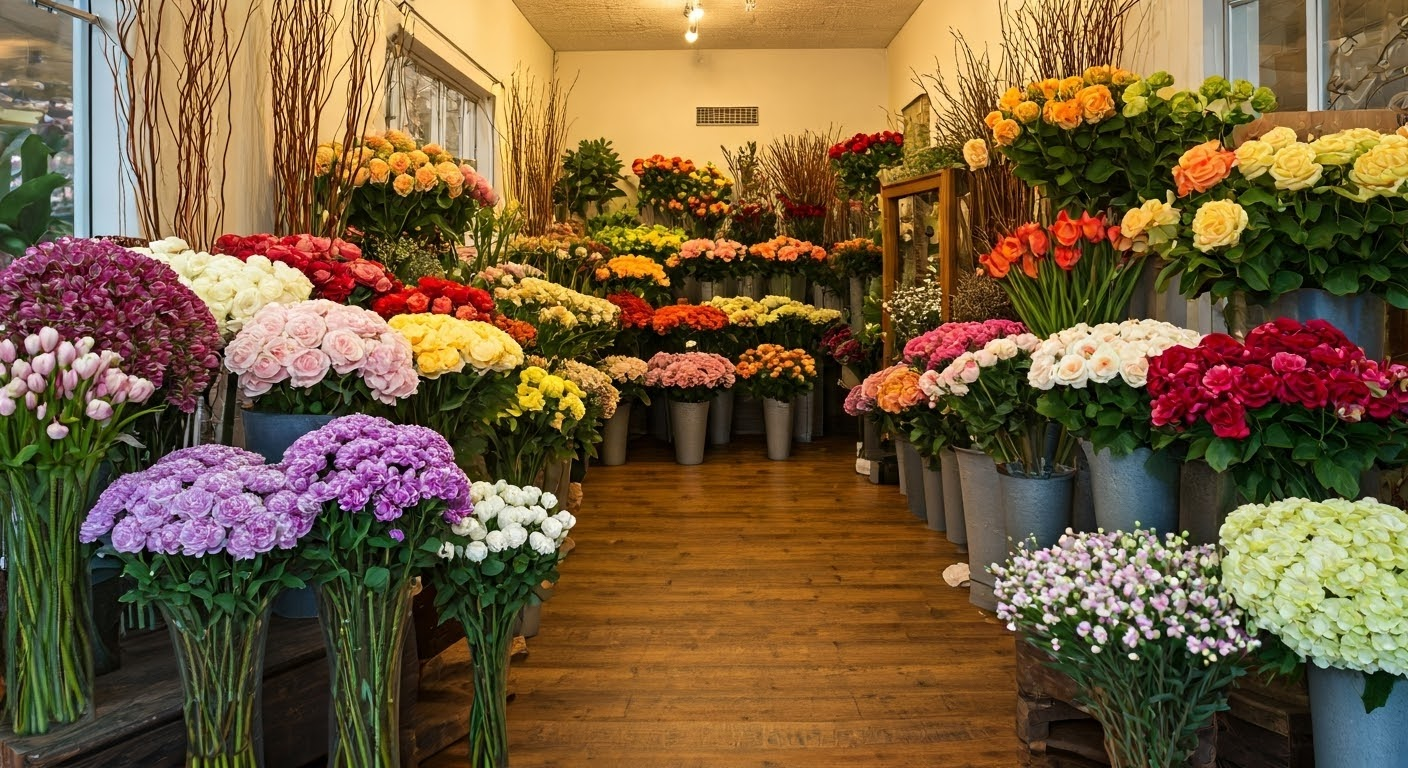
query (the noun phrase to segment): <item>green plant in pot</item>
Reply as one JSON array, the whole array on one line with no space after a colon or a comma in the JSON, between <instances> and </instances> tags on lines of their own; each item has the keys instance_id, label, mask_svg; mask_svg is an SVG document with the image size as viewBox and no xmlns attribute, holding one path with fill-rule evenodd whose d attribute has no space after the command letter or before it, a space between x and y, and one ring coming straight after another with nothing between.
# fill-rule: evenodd
<instances>
[{"instance_id":1,"label":"green plant in pot","mask_svg":"<svg viewBox=\"0 0 1408 768\"><path fill-rule=\"evenodd\" d=\"M600 213L603 207L612 200L626 196L617 183L623 179L621 173L623 163L607 138L590 139L583 139L575 150L567 150L562 157L563 173L553 191L554 204L564 207L568 212L586 220L591 212Z\"/></svg>"},{"instance_id":2,"label":"green plant in pot","mask_svg":"<svg viewBox=\"0 0 1408 768\"><path fill-rule=\"evenodd\" d=\"M0 264L7 263L8 257L22 254L26 248L54 236L68 233L71 227L53 216L52 197L54 192L71 182L65 175L49 171L49 161L59 149L26 129L4 129L0 134L4 149L0 156L0 163L8 167L17 155L20 161L20 184L11 189L8 183L0 197Z\"/></svg>"}]
</instances>

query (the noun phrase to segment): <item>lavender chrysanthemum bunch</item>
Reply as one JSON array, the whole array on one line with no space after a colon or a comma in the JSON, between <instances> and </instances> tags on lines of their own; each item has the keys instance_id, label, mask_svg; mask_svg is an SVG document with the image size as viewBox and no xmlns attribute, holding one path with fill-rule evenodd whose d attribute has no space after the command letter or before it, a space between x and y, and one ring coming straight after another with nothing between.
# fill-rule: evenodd
<instances>
[{"instance_id":1,"label":"lavender chrysanthemum bunch","mask_svg":"<svg viewBox=\"0 0 1408 768\"><path fill-rule=\"evenodd\" d=\"M1033 550L1024 544L1004 566L994 566L999 617L1047 654L1050 666L1073 677L1088 709L1102 722L1113 765L1148 767L1183 764L1197 745L1198 731L1209 724L1215 712L1226 708L1225 688L1245 671L1245 657L1260 645L1244 628L1242 612L1221 585L1217 549L1210 545L1190 546L1185 538L1171 533L1162 539L1151 531L1138 529L1127 532L1065 534L1055 547Z\"/></svg>"},{"instance_id":2,"label":"lavender chrysanthemum bunch","mask_svg":"<svg viewBox=\"0 0 1408 768\"><path fill-rule=\"evenodd\" d=\"M35 246L0 272L0 317L5 318L5 334L16 342L46 326L54 328L66 339L94 338L97 348L114 352L122 358L125 372L150 380L171 404L188 413L194 410L198 396L208 387L219 366L221 341L213 314L192 290L181 284L177 273L165 264L108 242L67 237Z\"/></svg>"}]
</instances>

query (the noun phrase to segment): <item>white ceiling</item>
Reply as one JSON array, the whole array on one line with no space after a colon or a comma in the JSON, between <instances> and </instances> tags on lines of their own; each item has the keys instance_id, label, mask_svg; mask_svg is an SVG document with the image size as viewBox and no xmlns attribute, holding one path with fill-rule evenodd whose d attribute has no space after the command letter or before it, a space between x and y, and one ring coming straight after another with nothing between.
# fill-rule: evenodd
<instances>
[{"instance_id":1,"label":"white ceiling","mask_svg":"<svg viewBox=\"0 0 1408 768\"><path fill-rule=\"evenodd\" d=\"M746 12L743 0L701 0L706 13L700 23L699 41L691 46L684 39L687 23L684 16L685 0L514 0L519 9L553 49L562 51L619 50L663 50L695 47L707 49L884 48L923 0L863 0L847 2L820 0L757 0L755 11Z\"/></svg>"}]
</instances>

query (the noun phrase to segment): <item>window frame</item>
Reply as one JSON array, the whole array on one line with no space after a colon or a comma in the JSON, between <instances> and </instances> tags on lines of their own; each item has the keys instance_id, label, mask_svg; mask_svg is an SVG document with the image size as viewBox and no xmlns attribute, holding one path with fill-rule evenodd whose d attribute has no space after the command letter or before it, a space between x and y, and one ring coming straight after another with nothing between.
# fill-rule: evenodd
<instances>
[{"instance_id":1,"label":"window frame","mask_svg":"<svg viewBox=\"0 0 1408 768\"><path fill-rule=\"evenodd\" d=\"M459 116L461 141L460 158L469 162L492 186L496 181L496 135L493 124L494 100L493 93L469 86L465 76L446 76L443 69L410 51L395 54L391 65L394 73L389 79L386 106L386 123L389 128L405 129L405 70L410 67L420 76L433 80L438 85L430 118L430 136L414 136L419 141L444 145L444 122L449 92L457 93L463 100Z\"/></svg>"}]
</instances>

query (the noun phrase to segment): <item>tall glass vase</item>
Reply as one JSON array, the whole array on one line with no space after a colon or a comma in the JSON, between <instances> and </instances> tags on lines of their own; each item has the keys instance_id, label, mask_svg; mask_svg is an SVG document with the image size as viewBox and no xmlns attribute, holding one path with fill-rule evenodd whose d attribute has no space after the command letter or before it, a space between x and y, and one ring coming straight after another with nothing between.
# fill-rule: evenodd
<instances>
[{"instance_id":1,"label":"tall glass vase","mask_svg":"<svg viewBox=\"0 0 1408 768\"><path fill-rule=\"evenodd\" d=\"M461 617L465 632L472 650L474 696L471 709L469 727L469 768L505 768L509 765L506 708L508 672L514 625L522 607L495 606L486 607L478 616Z\"/></svg>"},{"instance_id":2,"label":"tall glass vase","mask_svg":"<svg viewBox=\"0 0 1408 768\"><path fill-rule=\"evenodd\" d=\"M77 721L93 713L94 663L90 621L91 588L84 549L78 543L80 525L91 499L91 472L84 466L59 466L44 472L17 470L0 471L0 501L7 561L7 610L5 619L6 711L14 732L21 735L46 733L53 726Z\"/></svg>"},{"instance_id":3,"label":"tall glass vase","mask_svg":"<svg viewBox=\"0 0 1408 768\"><path fill-rule=\"evenodd\" d=\"M399 768L401 761L399 742L399 698L403 648L411 601L412 580L408 574L395 574L381 591L367 587L361 574L352 574L351 578L333 580L317 587L318 604L331 668L331 727L328 761L329 768Z\"/></svg>"},{"instance_id":4,"label":"tall glass vase","mask_svg":"<svg viewBox=\"0 0 1408 768\"><path fill-rule=\"evenodd\" d=\"M200 616L190 607L160 606L170 630L183 685L183 710L187 743L186 768L259 768L264 764L261 726L264 659L269 622L269 600L265 600L258 613L223 613L215 618Z\"/></svg>"}]
</instances>

